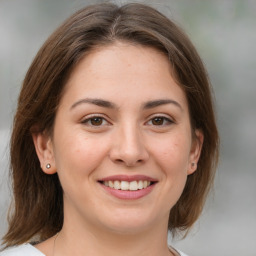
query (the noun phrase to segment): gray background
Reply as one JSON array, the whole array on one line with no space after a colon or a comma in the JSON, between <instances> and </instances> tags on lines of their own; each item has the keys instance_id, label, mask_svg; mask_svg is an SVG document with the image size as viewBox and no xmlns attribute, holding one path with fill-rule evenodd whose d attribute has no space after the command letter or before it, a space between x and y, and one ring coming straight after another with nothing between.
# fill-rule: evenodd
<instances>
[{"instance_id":1,"label":"gray background","mask_svg":"<svg viewBox=\"0 0 256 256\"><path fill-rule=\"evenodd\" d=\"M216 255L229 256L256 256L256 250L256 173L255 169L256 163L256 41L256 0L215 0L159 0L157 1L143 1L151 4L171 18L175 19L186 31L196 46L207 67L215 91L217 116L221 139L221 157L215 184L214 190L208 200L202 216L185 240L171 242L191 256L212 256ZM39 48L53 30L66 18L76 10L90 3L102 2L103 1L33 0L0 0L0 237L6 229L6 215L11 196L10 187L8 183L8 142L13 114L15 110L17 95L26 71ZM123 4L126 1L115 1Z\"/></svg>"}]
</instances>

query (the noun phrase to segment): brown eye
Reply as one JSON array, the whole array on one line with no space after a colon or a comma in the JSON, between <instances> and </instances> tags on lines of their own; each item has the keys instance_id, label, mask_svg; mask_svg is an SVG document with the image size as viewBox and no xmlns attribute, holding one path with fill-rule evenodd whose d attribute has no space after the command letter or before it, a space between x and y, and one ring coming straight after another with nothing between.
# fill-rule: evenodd
<instances>
[{"instance_id":1,"label":"brown eye","mask_svg":"<svg viewBox=\"0 0 256 256\"><path fill-rule=\"evenodd\" d=\"M152 118L147 122L150 125L154 126L158 126L162 127L170 125L174 123L172 120L164 116L156 116Z\"/></svg>"},{"instance_id":2,"label":"brown eye","mask_svg":"<svg viewBox=\"0 0 256 256\"><path fill-rule=\"evenodd\" d=\"M90 117L82 121L82 124L88 126L94 127L98 126L98 127L107 125L108 123L105 118L104 118L100 116L93 116L91 117Z\"/></svg>"},{"instance_id":3,"label":"brown eye","mask_svg":"<svg viewBox=\"0 0 256 256\"><path fill-rule=\"evenodd\" d=\"M93 117L95 118L91 118L90 121L91 125L95 126L99 126L102 125L103 121L103 118L99 117Z\"/></svg>"},{"instance_id":4,"label":"brown eye","mask_svg":"<svg viewBox=\"0 0 256 256\"><path fill-rule=\"evenodd\" d=\"M165 118L161 117L156 117L152 119L152 124L155 125L163 125L164 123Z\"/></svg>"}]
</instances>

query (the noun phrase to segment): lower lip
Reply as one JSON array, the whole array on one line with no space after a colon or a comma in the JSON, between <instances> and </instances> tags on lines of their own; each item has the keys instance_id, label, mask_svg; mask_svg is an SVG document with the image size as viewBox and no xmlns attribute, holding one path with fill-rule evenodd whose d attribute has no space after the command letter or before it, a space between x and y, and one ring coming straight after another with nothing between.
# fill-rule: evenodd
<instances>
[{"instance_id":1,"label":"lower lip","mask_svg":"<svg viewBox=\"0 0 256 256\"><path fill-rule=\"evenodd\" d=\"M143 197L149 194L153 189L156 183L153 184L144 189L134 191L126 190L119 190L108 187L103 184L100 185L109 193L113 196L119 199L132 200L138 199Z\"/></svg>"}]
</instances>

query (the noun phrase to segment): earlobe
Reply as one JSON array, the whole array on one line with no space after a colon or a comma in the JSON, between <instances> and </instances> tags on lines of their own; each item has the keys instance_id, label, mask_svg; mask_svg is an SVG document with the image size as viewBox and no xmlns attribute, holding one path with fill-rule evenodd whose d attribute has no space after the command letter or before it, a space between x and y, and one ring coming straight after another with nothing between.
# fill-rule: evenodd
<instances>
[{"instance_id":1,"label":"earlobe","mask_svg":"<svg viewBox=\"0 0 256 256\"><path fill-rule=\"evenodd\" d=\"M197 129L198 130L195 130L190 154L189 165L187 174L189 175L195 172L197 168L197 164L199 160L200 157L203 144L204 138L203 132L201 130Z\"/></svg>"},{"instance_id":2,"label":"earlobe","mask_svg":"<svg viewBox=\"0 0 256 256\"><path fill-rule=\"evenodd\" d=\"M40 133L32 133L32 136L36 152L41 165L42 170L47 174L52 174L56 173L55 161L53 149L52 140L50 136L44 132Z\"/></svg>"}]
</instances>

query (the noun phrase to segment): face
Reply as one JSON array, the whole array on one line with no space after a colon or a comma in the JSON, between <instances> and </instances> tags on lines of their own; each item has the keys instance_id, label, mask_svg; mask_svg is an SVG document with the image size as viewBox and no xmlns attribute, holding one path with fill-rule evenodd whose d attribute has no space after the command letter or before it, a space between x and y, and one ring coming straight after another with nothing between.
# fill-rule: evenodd
<instances>
[{"instance_id":1,"label":"face","mask_svg":"<svg viewBox=\"0 0 256 256\"><path fill-rule=\"evenodd\" d=\"M173 79L170 65L166 56L154 49L117 42L113 45L97 49L85 57L75 69L65 87L64 93L57 111L53 134L50 138L45 134L34 135L35 146L44 171L49 174L57 172L64 191L64 213L65 223L70 223L78 227L82 223L88 228L92 227L115 232L133 232L150 229L158 225L167 226L170 210L180 197L186 182L187 176L195 171L196 167L192 163L198 162L203 136L199 131L192 131L190 123L188 105L184 92L178 84ZM50 169L44 168L48 162L52 165Z\"/></svg>"}]
</instances>

